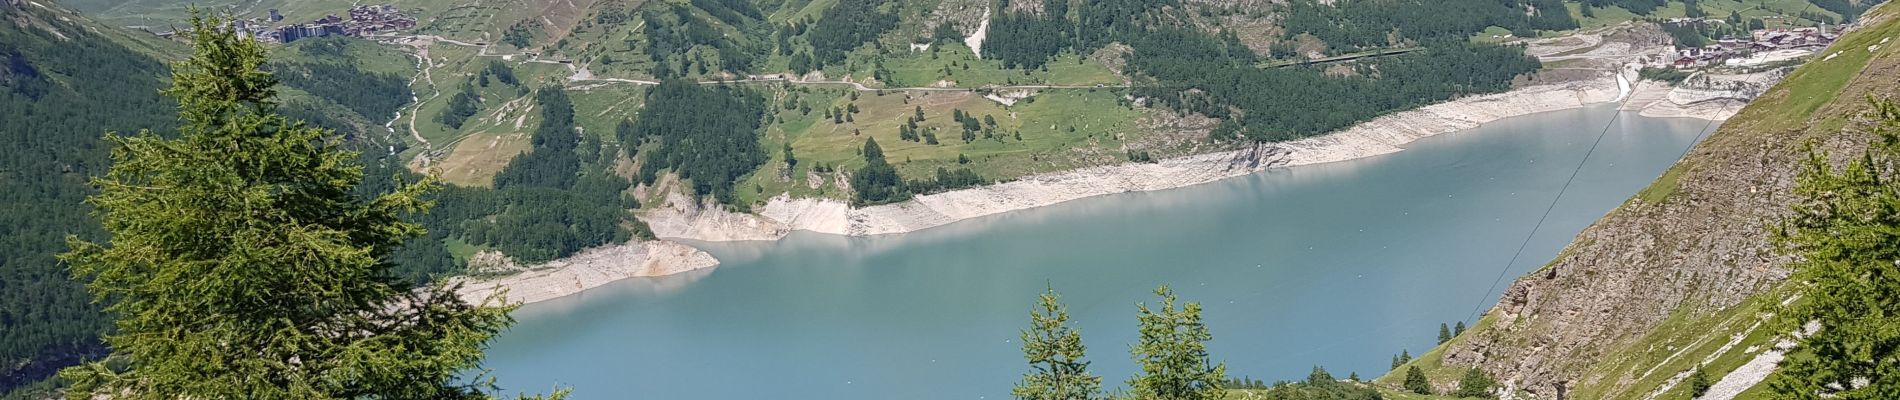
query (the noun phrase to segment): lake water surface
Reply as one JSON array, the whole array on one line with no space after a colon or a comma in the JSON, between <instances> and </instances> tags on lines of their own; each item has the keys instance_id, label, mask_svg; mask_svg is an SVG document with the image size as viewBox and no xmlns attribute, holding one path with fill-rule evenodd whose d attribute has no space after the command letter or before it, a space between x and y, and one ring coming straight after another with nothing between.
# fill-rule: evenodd
<instances>
[{"instance_id":1,"label":"lake water surface","mask_svg":"<svg viewBox=\"0 0 1900 400\"><path fill-rule=\"evenodd\" d=\"M488 363L508 391L542 392L564 385L579 399L1003 399L1025 370L1018 337L1038 293L1050 285L1060 292L1084 338L1093 370L1115 388L1135 372L1127 347L1135 338L1135 303L1156 301L1151 292L1159 283L1172 285L1183 300L1203 302L1214 359L1226 362L1229 374L1266 380L1301 379L1314 364L1339 375L1379 376L1402 348L1420 354L1434 345L1438 323L1464 319L1480 304L1487 309L1510 280L1547 262L1580 230L1646 185L1673 163L1708 124L1700 120L1646 118L1623 113L1517 263L1505 266L1615 110L1606 105L1502 120L1476 129L1419 140L1400 153L1346 162L1282 169L1176 190L1103 196L977 219L910 234L855 238L798 232L779 242L693 243L723 260L719 268L670 277L629 280L517 310L518 325L495 341ZM1486 293L1502 269L1507 281Z\"/></svg>"}]
</instances>

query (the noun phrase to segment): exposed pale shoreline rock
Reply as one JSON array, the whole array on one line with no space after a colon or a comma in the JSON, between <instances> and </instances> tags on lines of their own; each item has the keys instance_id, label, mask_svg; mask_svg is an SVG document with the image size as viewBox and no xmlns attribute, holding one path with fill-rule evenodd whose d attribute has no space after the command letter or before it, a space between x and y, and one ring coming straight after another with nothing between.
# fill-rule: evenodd
<instances>
[{"instance_id":1,"label":"exposed pale shoreline rock","mask_svg":"<svg viewBox=\"0 0 1900 400\"><path fill-rule=\"evenodd\" d=\"M1287 142L1263 144L1243 149L1172 158L1153 163L1131 163L1033 175L995 185L920 196L906 202L855 209L838 200L776 196L754 214L733 212L674 193L666 196L664 205L641 216L659 237L706 241L777 240L795 230L856 236L908 233L969 219L1108 194L1181 188L1275 168L1351 160L1401 151L1406 144L1425 137L1462 131L1501 119L1625 100L1623 110L1639 110L1645 116L1725 119L1746 103L1730 92L1684 91L1653 83L1630 84L1633 73L1614 74L1606 72L1595 78L1525 87L1498 94L1473 96L1384 116L1335 133ZM677 242L655 241L597 248L514 275L483 280L466 279L462 296L474 302L505 286L510 302L530 303L568 295L628 277L659 276L712 267L718 262L707 254Z\"/></svg>"},{"instance_id":2,"label":"exposed pale shoreline rock","mask_svg":"<svg viewBox=\"0 0 1900 400\"><path fill-rule=\"evenodd\" d=\"M585 250L572 256L544 264L536 268L511 275L489 278L463 277L456 278L450 283L463 285L457 290L458 296L471 303L481 303L502 290L506 290L505 301L509 303L532 303L571 295L618 280L635 277L654 277L676 274L715 266L719 262L708 254L692 247L672 241L657 240L653 241L633 242Z\"/></svg>"},{"instance_id":3,"label":"exposed pale shoreline rock","mask_svg":"<svg viewBox=\"0 0 1900 400\"><path fill-rule=\"evenodd\" d=\"M702 208L656 211L645 218L660 236L707 241L748 240L775 240L794 230L856 236L907 233L977 217L1050 205L1098 195L1179 188L1249 174L1271 168L1344 161L1396 152L1412 141L1431 136L1467 130L1500 119L1618 101L1648 88L1648 98L1630 98L1623 108L1641 111L1645 116L1682 117L1721 120L1733 114L1745 101L1724 101L1726 94L1699 101L1679 94L1667 87L1646 83L1636 89L1607 72L1598 77L1579 81L1532 86L1497 94L1474 96L1384 116L1336 133L1286 142L1264 144L1250 148L1173 158L1153 163L1131 163L1028 176L995 185L920 196L907 202L854 209L839 200L775 197L753 215Z\"/></svg>"}]
</instances>

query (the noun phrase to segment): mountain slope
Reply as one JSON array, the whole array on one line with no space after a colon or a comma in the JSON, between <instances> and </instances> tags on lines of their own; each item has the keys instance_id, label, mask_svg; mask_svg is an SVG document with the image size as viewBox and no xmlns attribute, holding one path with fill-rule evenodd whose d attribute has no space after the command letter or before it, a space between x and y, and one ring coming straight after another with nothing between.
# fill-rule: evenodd
<instances>
[{"instance_id":1,"label":"mountain slope","mask_svg":"<svg viewBox=\"0 0 1900 400\"><path fill-rule=\"evenodd\" d=\"M170 71L162 62L131 49L76 14L36 3L0 1L0 113L5 119L0 130L0 182L0 392L14 385L43 378L59 367L104 351L96 336L109 327L109 322L52 256L66 248L65 237L72 235L95 239L102 235L82 201L90 192L87 177L104 171L108 162L102 134L108 131L131 133L147 127L162 131L173 124L172 103L158 96Z\"/></svg>"},{"instance_id":2,"label":"mountain slope","mask_svg":"<svg viewBox=\"0 0 1900 400\"><path fill-rule=\"evenodd\" d=\"M1852 154L1871 138L1853 122L1867 107L1866 96L1890 97L1900 89L1900 56L1891 40L1900 35L1900 7L1890 3L1869 12L1854 31L1743 110L1648 188L1585 231L1551 264L1516 281L1475 329L1412 363L1433 370L1434 383L1445 389L1464 368L1476 366L1539 398L1687 398L1685 379L1698 366L1719 378L1766 349L1784 332L1773 332L1760 321L1788 296L1782 290L1787 261L1769 241L1768 226L1788 212L1794 178L1806 144L1833 154Z\"/></svg>"},{"instance_id":3,"label":"mountain slope","mask_svg":"<svg viewBox=\"0 0 1900 400\"><path fill-rule=\"evenodd\" d=\"M0 126L0 149L0 394L18 385L43 379L57 369L104 352L97 336L110 328L110 320L100 313L98 305L53 257L67 248L65 240L70 234L96 241L103 235L84 201L92 192L87 179L104 171L109 163L104 133L133 134L144 128L164 136L176 125L174 103L159 94L169 83L168 57L185 53L184 46L149 34L112 28L52 3L0 0L0 115L6 116ZM407 68L406 56L365 43L311 40L272 55L280 79L284 111L343 134L353 144L370 150L368 160L404 145L380 126L392 107L408 102L409 94L404 70L364 71L355 66L394 65L390 68Z\"/></svg>"}]
</instances>

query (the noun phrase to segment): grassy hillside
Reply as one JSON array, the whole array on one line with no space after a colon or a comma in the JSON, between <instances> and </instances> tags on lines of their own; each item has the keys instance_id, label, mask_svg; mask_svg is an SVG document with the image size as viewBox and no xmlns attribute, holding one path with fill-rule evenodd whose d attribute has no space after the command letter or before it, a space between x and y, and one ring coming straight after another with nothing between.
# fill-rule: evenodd
<instances>
[{"instance_id":1,"label":"grassy hillside","mask_svg":"<svg viewBox=\"0 0 1900 400\"><path fill-rule=\"evenodd\" d=\"M1770 27L1791 26L1811 26L1818 21L1800 18L1800 14L1804 12L1820 15L1838 22L1844 18L1840 13L1815 6L1809 0L1701 0L1696 2L1704 13L1714 18L1724 18L1736 12L1746 18L1763 18L1770 23ZM1583 15L1581 2L1567 2L1566 6L1571 14L1585 28L1617 24L1639 16L1621 7L1612 6L1593 9L1590 16ZM1684 2L1668 2L1645 16L1657 18L1679 18L1689 14Z\"/></svg>"},{"instance_id":2,"label":"grassy hillside","mask_svg":"<svg viewBox=\"0 0 1900 400\"><path fill-rule=\"evenodd\" d=\"M830 51L838 60L803 65L831 80L861 82L874 90L855 90L839 84L739 83L770 105L756 139L770 159L732 182L741 207L778 195L848 199L843 175L866 165L858 146L875 137L903 179L928 179L942 169L967 169L987 180L1226 148L1241 142L1207 140L1217 124L1256 116L1266 139L1313 134L1419 104L1415 101L1340 101L1341 108L1314 105L1392 86L1375 79L1405 65L1371 60L1361 68L1257 70L1316 54L1416 45L1432 39L1503 36L1511 30L1476 17L1439 26L1386 27L1334 34L1330 44L1310 32L1285 32L1279 2L1130 2L1088 12L1129 12L1118 17L1141 23L1080 41L1080 28L1014 36L1019 47L1047 50L1038 40L1072 39L1029 67L1007 67L989 45L983 59L960 40L981 25L989 3L965 0L746 0L389 0L422 19L413 35L439 35L467 43L413 41L383 44L353 39L308 40L280 48L272 58L320 80L283 90L287 113L364 138L365 147L400 153L384 162L413 160L459 186L486 187L513 159L537 149L533 133L547 121L534 93L550 88L567 92L590 179L604 169L627 176L648 160L623 153L617 127L643 117L650 86L585 78L731 79L799 70L806 57ZM1465 335L1415 360L1442 388L1473 364L1542 395L1560 384L1571 393L1603 398L1682 397L1681 377L1694 367L1725 374L1754 356L1779 334L1756 324L1783 296L1774 291L1784 272L1761 238L1762 222L1784 210L1789 172L1802 141L1820 138L1826 148L1845 148L1860 96L1894 90L1893 6L1886 6L1858 31L1741 114L1648 189L1583 236L1560 260L1514 285L1503 303ZM24 149L54 162L0 169L0 184L54 191L46 197L5 197L40 215L16 214L4 225L47 227L11 237L0 284L0 300L7 306L4 364L35 367L25 379L45 375L40 359L60 362L98 350L90 340L102 327L86 301L47 258L73 226L83 226L83 177L100 167L98 131L164 125L152 108L165 56L181 53L173 42L61 15L12 19L0 54L30 67L1 70L4 89L47 87L67 91L4 102L38 124L80 120L56 130L66 142ZM182 20L190 2L178 0L69 0L70 4L118 25L148 25L163 31ZM337 0L200 1L210 9L252 18L278 8L292 23L341 12L354 3ZM1704 11L1764 18L1806 12L1842 17L1799 0L1704 0ZM460 234L425 240L458 259L494 246ZM1572 3L1570 13L1582 28L1638 18L1615 7L1593 9L1590 17ZM1046 15L1044 1L1018 1L1009 10L1023 18L1066 27L1070 14ZM573 219L615 221L640 204L589 202L603 212ZM99 47L109 61L62 62L58 49ZM1275 122L1321 114L1315 108L1351 115L1289 129ZM150 101L111 110L133 122L91 117L106 100ZM985 98L1018 94L999 85L1062 85L1014 101ZM1525 15L1513 1L1485 3L1484 18ZM492 220L497 211L466 200L463 221ZM932 140L902 140L898 129L920 113L916 128ZM1418 58L1446 71L1486 62ZM824 31L819 25L856 27L836 20L880 26L874 32ZM1493 86L1433 92L1444 97L1505 89ZM967 141L955 113L981 120ZM528 202L521 194L516 210L579 209ZM1649 14L1658 17L1687 15L1678 1ZM1319 8L1311 26L1344 25ZM449 193L487 201L488 191L460 188ZM47 98L80 104L62 109L38 108ZM89 76L120 85L102 90L84 85ZM1260 82L1277 83L1224 93L1212 89ZM334 76L309 67L332 64L348 67ZM588 198L626 199L609 184L606 193ZM1402 28L1443 30L1407 38ZM537 261L571 254L544 248ZM58 151L91 150L68 161ZM824 49L827 36L852 38ZM403 81L414 102L388 82ZM891 89L930 86L969 90ZM1198 80L1216 73L1233 81ZM497 228L490 237L520 232Z\"/></svg>"},{"instance_id":3,"label":"grassy hillside","mask_svg":"<svg viewBox=\"0 0 1900 400\"><path fill-rule=\"evenodd\" d=\"M760 188L750 199L759 200L785 192L804 197L846 198L833 173L819 170L854 170L865 165L856 148L874 137L904 177L932 176L938 168L969 168L989 179L1008 179L1032 173L1127 162L1127 151L1149 151L1163 156L1181 151L1153 143L1155 137L1169 135L1168 127L1154 126L1152 109L1134 107L1121 100L1122 90L1070 90L1045 92L1007 106L975 92L856 92L840 89L803 88L776 92L775 122L765 130L766 148L779 148L789 144L799 165L786 171L781 153L744 186ZM917 124L919 130L935 136L937 142L900 140L899 129L921 109L925 119ZM982 122L966 143L962 126L953 116L959 111L976 120L995 120L995 126ZM851 118L850 122L825 117L827 108L841 110Z\"/></svg>"},{"instance_id":4,"label":"grassy hillside","mask_svg":"<svg viewBox=\"0 0 1900 400\"><path fill-rule=\"evenodd\" d=\"M1518 280L1476 328L1414 360L1442 388L1448 388L1456 371L1476 365L1545 398L1562 386L1571 398L1614 399L1688 399L1689 374L1698 368L1718 379L1772 348L1774 342L1788 334L1769 328L1764 319L1790 297L1783 284L1786 259L1775 252L1764 225L1787 212L1794 172L1807 143L1838 155L1860 148L1869 135L1853 122L1867 109L1866 97L1889 97L1900 91L1900 54L1892 40L1900 37L1900 6L1886 4L1868 13L1858 28L1731 119L1648 188L1584 232L1551 264ZM1742 392L1740 398L1757 398L1761 387ZM1391 385L1397 378L1390 374L1380 381Z\"/></svg>"}]
</instances>

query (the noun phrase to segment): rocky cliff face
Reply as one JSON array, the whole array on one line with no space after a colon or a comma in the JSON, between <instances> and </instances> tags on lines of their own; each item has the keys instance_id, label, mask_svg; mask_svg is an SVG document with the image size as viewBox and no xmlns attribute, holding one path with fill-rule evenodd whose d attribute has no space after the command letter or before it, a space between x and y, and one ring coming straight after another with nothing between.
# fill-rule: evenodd
<instances>
[{"instance_id":1,"label":"rocky cliff face","mask_svg":"<svg viewBox=\"0 0 1900 400\"><path fill-rule=\"evenodd\" d=\"M1662 391L1639 385L1679 371L1633 371L1596 368L1630 354L1657 350L1639 347L1667 321L1720 314L1781 286L1788 275L1786 257L1779 255L1770 241L1769 228L1787 212L1798 161L1806 156L1805 145L1837 155L1855 154L1870 136L1854 121L1867 106L1865 97L1900 94L1900 59L1890 42L1900 31L1891 17L1897 7L1890 4L1870 14L1858 29L1765 94L1701 144L1648 189L1580 234L1553 263L1514 282L1486 317L1488 323L1442 349L1445 366L1476 366L1538 398L1587 398L1641 397ZM1592 387L1589 395L1576 395L1578 387Z\"/></svg>"}]
</instances>

